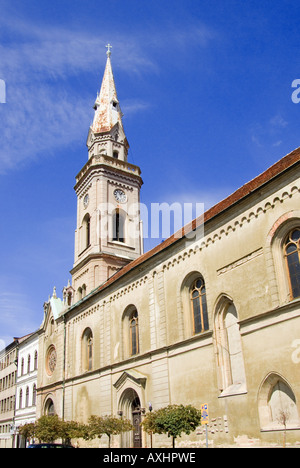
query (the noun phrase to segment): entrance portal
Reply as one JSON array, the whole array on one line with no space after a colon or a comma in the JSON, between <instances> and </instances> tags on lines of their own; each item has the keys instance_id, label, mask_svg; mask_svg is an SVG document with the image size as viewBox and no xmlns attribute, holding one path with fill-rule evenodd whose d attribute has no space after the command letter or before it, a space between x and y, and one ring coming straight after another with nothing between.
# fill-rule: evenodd
<instances>
[{"instance_id":1,"label":"entrance portal","mask_svg":"<svg viewBox=\"0 0 300 468\"><path fill-rule=\"evenodd\" d=\"M122 446L127 448L131 447L136 448L142 448L142 439L141 418L141 404L140 399L138 395L135 390L131 388L127 388L123 393L120 399L119 407L121 411L123 417L128 419L132 424L134 428L132 432L122 433Z\"/></svg>"}]
</instances>

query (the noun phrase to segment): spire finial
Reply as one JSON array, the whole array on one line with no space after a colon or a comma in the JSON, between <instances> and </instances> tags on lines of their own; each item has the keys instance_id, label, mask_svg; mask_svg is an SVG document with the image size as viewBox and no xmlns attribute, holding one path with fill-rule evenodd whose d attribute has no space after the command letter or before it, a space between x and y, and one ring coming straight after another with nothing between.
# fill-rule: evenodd
<instances>
[{"instance_id":1,"label":"spire finial","mask_svg":"<svg viewBox=\"0 0 300 468\"><path fill-rule=\"evenodd\" d=\"M106 46L107 50L108 49L106 54L107 54L108 57L112 56L111 55L111 50L112 46L108 43Z\"/></svg>"}]
</instances>

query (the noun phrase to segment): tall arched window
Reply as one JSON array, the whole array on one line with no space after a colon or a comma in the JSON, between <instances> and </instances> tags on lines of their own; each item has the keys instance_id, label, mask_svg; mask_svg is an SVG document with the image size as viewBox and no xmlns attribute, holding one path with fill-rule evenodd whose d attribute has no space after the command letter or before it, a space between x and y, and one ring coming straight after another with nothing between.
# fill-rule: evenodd
<instances>
[{"instance_id":1,"label":"tall arched window","mask_svg":"<svg viewBox=\"0 0 300 468\"><path fill-rule=\"evenodd\" d=\"M288 273L290 289L291 297L293 299L300 297L300 227L296 227L298 228L292 230L287 237L284 246L284 251Z\"/></svg>"},{"instance_id":2,"label":"tall arched window","mask_svg":"<svg viewBox=\"0 0 300 468\"><path fill-rule=\"evenodd\" d=\"M130 326L130 339L131 351L131 355L135 355L139 353L139 343L138 322L138 315L137 310L134 310L131 315L130 320L129 318Z\"/></svg>"},{"instance_id":3,"label":"tall arched window","mask_svg":"<svg viewBox=\"0 0 300 468\"><path fill-rule=\"evenodd\" d=\"M246 381L243 356L242 347L237 311L232 301L224 296L218 303L215 321L215 337L218 377L219 389L226 394L245 393L246 389Z\"/></svg>"},{"instance_id":4,"label":"tall arched window","mask_svg":"<svg viewBox=\"0 0 300 468\"><path fill-rule=\"evenodd\" d=\"M90 328L86 328L83 334L82 339L82 364L83 370L88 371L92 370L93 366L93 336L92 332Z\"/></svg>"},{"instance_id":5,"label":"tall arched window","mask_svg":"<svg viewBox=\"0 0 300 468\"><path fill-rule=\"evenodd\" d=\"M91 232L90 227L91 219L90 221L90 216L88 213L84 216L82 224L82 250L84 250L90 246L90 236Z\"/></svg>"},{"instance_id":6,"label":"tall arched window","mask_svg":"<svg viewBox=\"0 0 300 468\"><path fill-rule=\"evenodd\" d=\"M22 399L23 393L22 389L20 389L19 396L19 409L23 408L22 407Z\"/></svg>"},{"instance_id":7,"label":"tall arched window","mask_svg":"<svg viewBox=\"0 0 300 468\"><path fill-rule=\"evenodd\" d=\"M121 326L122 334L122 358L125 359L130 358L128 357L136 355L140 352L139 335L139 329L138 312L135 306L131 303L124 311L122 317L122 322Z\"/></svg>"},{"instance_id":8,"label":"tall arched window","mask_svg":"<svg viewBox=\"0 0 300 468\"><path fill-rule=\"evenodd\" d=\"M34 370L37 370L38 366L38 353L39 352L35 351L34 356Z\"/></svg>"},{"instance_id":9,"label":"tall arched window","mask_svg":"<svg viewBox=\"0 0 300 468\"><path fill-rule=\"evenodd\" d=\"M29 405L29 388L27 385L26 390L25 405L26 409Z\"/></svg>"},{"instance_id":10,"label":"tall arched window","mask_svg":"<svg viewBox=\"0 0 300 468\"><path fill-rule=\"evenodd\" d=\"M125 217L121 210L118 209L117 208L113 214L113 240L116 241L121 242L125 242L125 234L124 230L125 224Z\"/></svg>"},{"instance_id":11,"label":"tall arched window","mask_svg":"<svg viewBox=\"0 0 300 468\"><path fill-rule=\"evenodd\" d=\"M30 373L30 371L31 357L29 353L27 360L27 373Z\"/></svg>"},{"instance_id":12,"label":"tall arched window","mask_svg":"<svg viewBox=\"0 0 300 468\"><path fill-rule=\"evenodd\" d=\"M36 395L37 391L36 388L36 384L33 385L32 400L32 406L35 406L36 404Z\"/></svg>"},{"instance_id":13,"label":"tall arched window","mask_svg":"<svg viewBox=\"0 0 300 468\"><path fill-rule=\"evenodd\" d=\"M199 277L193 283L190 289L190 296L192 309L193 319L193 330L194 334L200 333L204 331L209 329L209 324L208 319L206 299L206 293L205 284L203 279Z\"/></svg>"}]
</instances>

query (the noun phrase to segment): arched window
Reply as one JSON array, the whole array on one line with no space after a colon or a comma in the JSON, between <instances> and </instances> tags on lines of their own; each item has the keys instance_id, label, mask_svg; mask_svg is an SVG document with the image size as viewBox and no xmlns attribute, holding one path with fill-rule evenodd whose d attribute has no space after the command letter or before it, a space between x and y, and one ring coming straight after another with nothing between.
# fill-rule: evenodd
<instances>
[{"instance_id":1,"label":"arched window","mask_svg":"<svg viewBox=\"0 0 300 468\"><path fill-rule=\"evenodd\" d=\"M91 232L90 227L91 219L90 221L90 216L88 213L84 216L82 224L82 250L84 250L90 246L90 236Z\"/></svg>"},{"instance_id":2,"label":"arched window","mask_svg":"<svg viewBox=\"0 0 300 468\"><path fill-rule=\"evenodd\" d=\"M295 228L288 235L285 241L284 248L284 253L286 261L287 268L290 288L291 298L294 299L300 297L300 227Z\"/></svg>"},{"instance_id":3,"label":"arched window","mask_svg":"<svg viewBox=\"0 0 300 468\"><path fill-rule=\"evenodd\" d=\"M29 388L27 385L26 390L25 405L26 409L29 405Z\"/></svg>"},{"instance_id":4,"label":"arched window","mask_svg":"<svg viewBox=\"0 0 300 468\"><path fill-rule=\"evenodd\" d=\"M21 376L24 375L24 358L22 358L21 363Z\"/></svg>"},{"instance_id":5,"label":"arched window","mask_svg":"<svg viewBox=\"0 0 300 468\"><path fill-rule=\"evenodd\" d=\"M209 329L208 316L207 312L206 295L205 284L203 279L199 277L192 284L190 291L190 297L192 310L193 320L193 330L194 334L200 333L204 331Z\"/></svg>"},{"instance_id":6,"label":"arched window","mask_svg":"<svg viewBox=\"0 0 300 468\"><path fill-rule=\"evenodd\" d=\"M83 334L82 339L82 364L83 370L88 371L92 370L93 366L93 337L92 332L90 328L86 328Z\"/></svg>"},{"instance_id":7,"label":"arched window","mask_svg":"<svg viewBox=\"0 0 300 468\"><path fill-rule=\"evenodd\" d=\"M54 318L51 318L50 325L50 334L53 334L54 332L55 327L55 323Z\"/></svg>"},{"instance_id":8,"label":"arched window","mask_svg":"<svg viewBox=\"0 0 300 468\"><path fill-rule=\"evenodd\" d=\"M32 401L32 406L35 406L36 404L36 395L37 391L36 388L36 384L33 385Z\"/></svg>"},{"instance_id":9,"label":"arched window","mask_svg":"<svg viewBox=\"0 0 300 468\"><path fill-rule=\"evenodd\" d=\"M37 370L38 366L38 353L39 352L35 351L34 356L34 370Z\"/></svg>"},{"instance_id":10,"label":"arched window","mask_svg":"<svg viewBox=\"0 0 300 468\"><path fill-rule=\"evenodd\" d=\"M138 312L135 306L131 303L124 311L122 317L122 355L123 359L127 359L131 356L137 355L140 351L139 334L139 329Z\"/></svg>"},{"instance_id":11,"label":"arched window","mask_svg":"<svg viewBox=\"0 0 300 468\"><path fill-rule=\"evenodd\" d=\"M30 369L31 359L30 353L28 356L27 363L27 373L30 373Z\"/></svg>"},{"instance_id":12,"label":"arched window","mask_svg":"<svg viewBox=\"0 0 300 468\"><path fill-rule=\"evenodd\" d=\"M131 315L131 316L129 320L130 324L130 335L131 355L135 355L139 353L139 343L138 322L138 315L137 310L134 310Z\"/></svg>"},{"instance_id":13,"label":"arched window","mask_svg":"<svg viewBox=\"0 0 300 468\"><path fill-rule=\"evenodd\" d=\"M215 337L218 377L219 388L223 395L231 394L246 393L246 381L243 356L241 339L239 327L237 311L232 301L224 296L218 303L215 321Z\"/></svg>"},{"instance_id":14,"label":"arched window","mask_svg":"<svg viewBox=\"0 0 300 468\"><path fill-rule=\"evenodd\" d=\"M22 397L23 393L22 389L20 389L19 396L19 409L23 408L22 407Z\"/></svg>"},{"instance_id":15,"label":"arched window","mask_svg":"<svg viewBox=\"0 0 300 468\"><path fill-rule=\"evenodd\" d=\"M55 409L53 401L51 398L48 398L46 402L45 407L44 414L48 416L52 416L55 415Z\"/></svg>"},{"instance_id":16,"label":"arched window","mask_svg":"<svg viewBox=\"0 0 300 468\"><path fill-rule=\"evenodd\" d=\"M260 389L258 401L258 405L261 428L263 430L280 430L300 427L300 423L295 395L289 385L279 374L272 373L267 376Z\"/></svg>"},{"instance_id":17,"label":"arched window","mask_svg":"<svg viewBox=\"0 0 300 468\"><path fill-rule=\"evenodd\" d=\"M113 240L116 241L121 242L125 242L125 234L124 230L125 224L125 217L121 210L118 209L117 208L113 214Z\"/></svg>"}]
</instances>

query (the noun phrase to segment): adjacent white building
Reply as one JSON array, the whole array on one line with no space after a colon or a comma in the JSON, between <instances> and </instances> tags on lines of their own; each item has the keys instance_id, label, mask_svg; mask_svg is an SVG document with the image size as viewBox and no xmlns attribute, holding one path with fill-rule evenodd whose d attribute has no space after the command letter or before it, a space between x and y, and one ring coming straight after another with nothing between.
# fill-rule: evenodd
<instances>
[{"instance_id":1,"label":"adjacent white building","mask_svg":"<svg viewBox=\"0 0 300 468\"><path fill-rule=\"evenodd\" d=\"M37 383L38 361L38 332L35 332L22 341L19 346L18 361L17 375L15 408L14 429L15 431L14 446L20 448L25 447L26 442L23 437L19 435L18 428L22 425L35 422L36 418L36 401Z\"/></svg>"}]
</instances>

